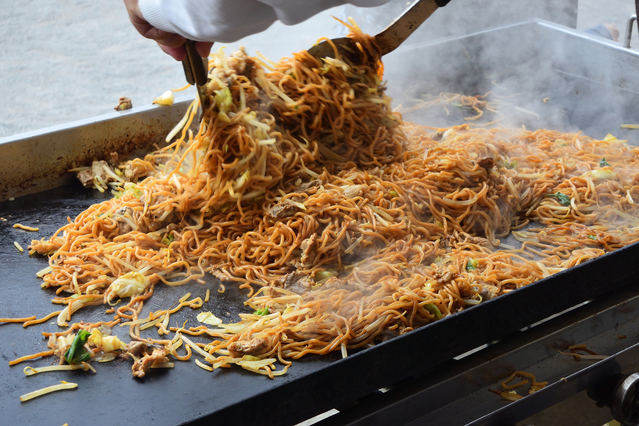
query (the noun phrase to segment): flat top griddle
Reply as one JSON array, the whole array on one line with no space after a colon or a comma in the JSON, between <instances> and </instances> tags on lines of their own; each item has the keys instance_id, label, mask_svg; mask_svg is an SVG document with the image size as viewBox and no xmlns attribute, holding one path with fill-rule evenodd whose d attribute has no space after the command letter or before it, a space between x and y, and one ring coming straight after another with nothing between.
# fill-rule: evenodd
<instances>
[{"instance_id":1,"label":"flat top griddle","mask_svg":"<svg viewBox=\"0 0 639 426\"><path fill-rule=\"evenodd\" d=\"M0 407L5 417L20 420L21 424L70 424L128 422L142 419L161 425L218 421L227 424L292 424L414 375L422 374L453 357L483 344L506 337L523 327L575 305L623 287L639 273L636 261L639 245L635 244L441 320L415 331L340 359L337 355L305 358L295 362L287 375L273 380L236 368L206 372L191 362L177 362L174 370L152 372L142 380L132 379L129 361L96 364L97 374L88 372L50 373L27 377L21 372L25 365L46 365L52 361L40 360L9 367L6 362L1 366L3 383L0 389ZM34 274L47 265L46 259L20 254L13 244L14 240L26 248L32 238L48 237L66 222L66 216L73 217L91 204L104 200L106 196L73 183L60 188L0 203L0 216L8 220L0 222L0 293L2 300L1 317L43 316L57 309L50 301L54 292L40 289L40 281ZM502 71L505 58L518 59L511 52L491 49L491 58L483 60L478 47L505 43L511 48L525 36L543 44L545 38L551 38L567 52L581 52L585 49L601 49L616 60L617 71L639 65L637 55L628 55L605 43L596 43L564 29L543 23L534 22L445 41L418 48L424 64L405 69L407 74L418 68L434 79L450 77L450 70L442 69L436 74L427 54L457 53L459 46L469 49L471 68L457 70L461 77L475 71L475 78L446 79L448 85L459 92L488 84L477 76L487 75L490 64ZM571 96L586 100L607 114L604 122L592 118L596 112L567 117L565 121L576 127L585 125L593 136L600 137L623 122L633 119L632 112L620 112L619 105L630 105L638 96L630 89L639 87L626 79L622 86L613 78L602 81L586 62L577 78L565 78L575 73L569 67L560 69L550 60L551 74L556 84L543 86L557 99L566 99L564 117L581 106ZM201 310L210 310L225 321L247 311L243 305L246 295L228 286L224 295L218 295L218 280L208 276L205 285L193 283L177 288L159 286L144 310L167 308L186 292L202 296L211 288L212 299L197 311L182 311L172 317L171 323L194 318ZM0 355L5 361L46 349L42 331L59 331L51 322L25 329L19 324L0 325ZM19 402L19 395L57 383L61 380L79 383L79 389L52 394L24 403ZM396 52L387 65L390 83L400 64L416 56L414 51ZM104 318L104 307L91 307L74 314L73 321L84 319L94 321ZM40 227L40 232L34 233L13 229L14 223ZM115 333L123 336L128 329L116 327ZM517 74L517 65L507 69L511 76Z\"/></svg>"},{"instance_id":2,"label":"flat top griddle","mask_svg":"<svg viewBox=\"0 0 639 426\"><path fill-rule=\"evenodd\" d=\"M142 379L132 379L129 360L94 365L98 372L56 372L27 377L21 372L25 365L49 365L52 361L30 361L10 368L6 362L17 357L43 350L46 344L41 331L59 331L54 321L25 329L19 324L0 325L1 353L4 385L0 390L0 407L5 415L27 424L60 423L83 424L88 417L110 419L117 412L118 421L134 421L141 417L160 425L168 425L222 419L228 424L251 424L255 422L290 424L322 411L351 398L364 395L406 377L421 373L460 353L513 332L541 318L625 285L635 272L634 260L639 253L639 245L634 245L431 324L418 330L339 360L337 356L309 357L295 362L286 376L272 380L237 368L217 370L211 373L202 370L192 362L177 362L174 370L154 370ZM19 253L11 242L17 241L25 248L31 238L51 234L70 217L102 198L101 194L73 185L41 194L0 203L0 216L8 220L0 225L0 249L3 304L2 315L10 317L40 316L58 309L49 302L55 293L41 289L35 272L46 266L46 260ZM208 278L206 285L192 283L176 288L159 286L144 310L169 307L186 292L203 296L208 287L214 296L202 307L225 319L233 318L242 311L243 295L229 288L223 296L216 295L218 284L214 278ZM44 396L26 403L19 403L19 395L57 383L61 380L78 383L78 389ZM104 318L104 307L93 307L75 314L72 321L85 320L96 321ZM171 322L189 319L193 325L196 313L189 309L174 316ZM13 222L41 227L37 234L12 228ZM114 332L123 337L125 328L115 327Z\"/></svg>"}]
</instances>

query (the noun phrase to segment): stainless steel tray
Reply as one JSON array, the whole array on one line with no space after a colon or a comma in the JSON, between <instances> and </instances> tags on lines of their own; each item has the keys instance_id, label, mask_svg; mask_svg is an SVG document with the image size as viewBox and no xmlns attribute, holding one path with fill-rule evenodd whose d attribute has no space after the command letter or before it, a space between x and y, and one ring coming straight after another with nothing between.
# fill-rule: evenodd
<instances>
[{"instance_id":1,"label":"stainless steel tray","mask_svg":"<svg viewBox=\"0 0 639 426\"><path fill-rule=\"evenodd\" d=\"M111 152L118 152L121 156L149 149L155 144L162 144L167 134L182 117L192 99L180 99L170 107L152 106L138 107L126 111L109 113L98 117L87 119L0 139L0 157L3 165L0 169L0 201L59 187L69 183L73 176L68 170L79 165L90 165L93 160L107 158Z\"/></svg>"}]
</instances>

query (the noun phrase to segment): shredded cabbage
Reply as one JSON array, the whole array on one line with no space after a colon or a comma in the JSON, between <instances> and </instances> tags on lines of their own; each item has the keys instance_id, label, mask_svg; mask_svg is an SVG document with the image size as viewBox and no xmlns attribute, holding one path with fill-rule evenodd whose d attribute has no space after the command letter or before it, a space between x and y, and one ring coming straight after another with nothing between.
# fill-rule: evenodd
<instances>
[{"instance_id":1,"label":"shredded cabbage","mask_svg":"<svg viewBox=\"0 0 639 426\"><path fill-rule=\"evenodd\" d=\"M222 320L214 315L213 313L209 312L203 312L197 315L197 320L202 323L216 326L222 324Z\"/></svg>"},{"instance_id":2,"label":"shredded cabbage","mask_svg":"<svg viewBox=\"0 0 639 426\"><path fill-rule=\"evenodd\" d=\"M150 280L142 274L138 272L130 272L118 278L110 284L109 290L116 295L121 298L131 297L137 295L142 294L149 285L150 284Z\"/></svg>"}]
</instances>

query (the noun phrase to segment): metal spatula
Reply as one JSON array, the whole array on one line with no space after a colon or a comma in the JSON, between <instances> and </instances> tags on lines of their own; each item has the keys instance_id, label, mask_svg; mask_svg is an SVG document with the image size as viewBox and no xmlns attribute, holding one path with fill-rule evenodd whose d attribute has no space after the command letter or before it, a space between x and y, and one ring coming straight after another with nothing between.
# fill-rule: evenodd
<instances>
[{"instance_id":1,"label":"metal spatula","mask_svg":"<svg viewBox=\"0 0 639 426\"><path fill-rule=\"evenodd\" d=\"M206 86L208 78L208 58L201 58L195 47L195 43L190 40L186 40L185 44L187 57L182 61L186 78L188 83L196 86L201 106L203 110L207 108L206 99Z\"/></svg>"},{"instance_id":2,"label":"metal spatula","mask_svg":"<svg viewBox=\"0 0 639 426\"><path fill-rule=\"evenodd\" d=\"M397 48L403 42L427 19L439 8L448 4L450 0L417 0L400 16L386 28L376 35L375 39L381 50L382 55L388 54ZM353 58L357 51L357 48L351 38L344 37L331 40L335 45L342 55ZM313 56L317 58L330 57L335 58L335 51L329 42L325 41L312 47L308 52Z\"/></svg>"}]
</instances>

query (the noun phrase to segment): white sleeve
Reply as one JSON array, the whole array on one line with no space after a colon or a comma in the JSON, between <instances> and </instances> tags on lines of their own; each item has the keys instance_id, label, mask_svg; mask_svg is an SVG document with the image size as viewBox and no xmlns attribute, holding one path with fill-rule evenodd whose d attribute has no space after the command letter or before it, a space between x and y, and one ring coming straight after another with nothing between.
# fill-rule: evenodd
<instances>
[{"instance_id":1,"label":"white sleeve","mask_svg":"<svg viewBox=\"0 0 639 426\"><path fill-rule=\"evenodd\" d=\"M386 3L390 0L260 0L262 3L267 4L273 8L278 20L287 25L293 25L301 22L317 14L324 10L334 7L346 4L351 4L361 7L375 7Z\"/></svg>"},{"instance_id":2,"label":"white sleeve","mask_svg":"<svg viewBox=\"0 0 639 426\"><path fill-rule=\"evenodd\" d=\"M228 43L233 42L247 35L261 32L269 27L277 18L272 8L257 0L139 0L139 6L143 16L150 24L159 29L184 36L185 38L197 41L212 41Z\"/></svg>"},{"instance_id":3,"label":"white sleeve","mask_svg":"<svg viewBox=\"0 0 639 426\"><path fill-rule=\"evenodd\" d=\"M297 24L326 9L348 3L364 7L374 7L385 3L390 0L139 0L139 6L143 16L154 27L168 32L180 34L186 38L197 41L212 41L230 43L249 35L264 31L277 20L287 25Z\"/></svg>"}]
</instances>

